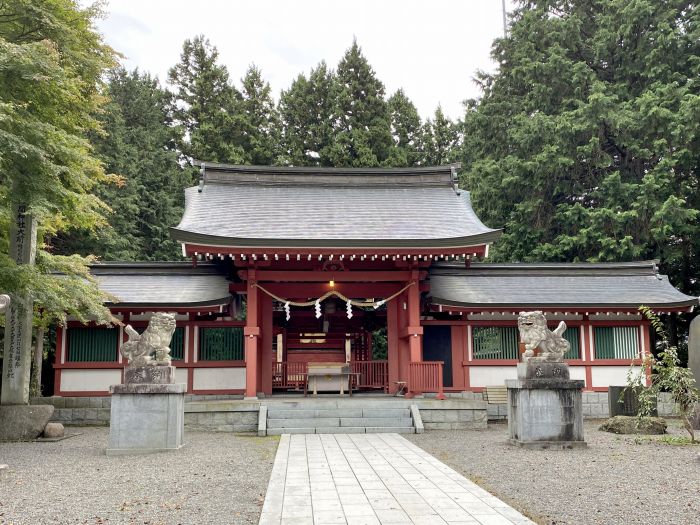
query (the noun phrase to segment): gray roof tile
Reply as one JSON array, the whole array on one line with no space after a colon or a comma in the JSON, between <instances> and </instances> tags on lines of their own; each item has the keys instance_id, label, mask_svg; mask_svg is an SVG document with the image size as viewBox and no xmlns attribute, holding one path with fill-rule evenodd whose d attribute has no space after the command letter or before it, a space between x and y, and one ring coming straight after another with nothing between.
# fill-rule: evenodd
<instances>
[{"instance_id":1,"label":"gray roof tile","mask_svg":"<svg viewBox=\"0 0 700 525\"><path fill-rule=\"evenodd\" d=\"M390 170L370 169L277 168L245 167L207 172L202 192L193 187L186 190L186 208L181 223L171 231L175 240L229 246L340 247L445 247L478 245L495 240L501 231L488 228L479 220L472 208L468 192L454 189L450 166L439 168Z\"/></svg>"},{"instance_id":2,"label":"gray roof tile","mask_svg":"<svg viewBox=\"0 0 700 525\"><path fill-rule=\"evenodd\" d=\"M672 286L666 276L658 274L654 262L636 263L588 264L475 264L470 268L446 265L435 265L430 272L431 297L434 304L470 307L474 306L493 307L551 307L555 306L588 307L636 307L643 305L654 307L681 307L697 305L699 299L683 294Z\"/></svg>"},{"instance_id":3,"label":"gray roof tile","mask_svg":"<svg viewBox=\"0 0 700 525\"><path fill-rule=\"evenodd\" d=\"M119 298L118 305L131 306L146 306L150 305L167 306L202 306L226 304L230 302L229 282L224 276L219 274L215 267L207 266L192 268L190 263L160 263L156 264L141 263L113 264L94 265L90 271L98 281L100 289Z\"/></svg>"}]
</instances>

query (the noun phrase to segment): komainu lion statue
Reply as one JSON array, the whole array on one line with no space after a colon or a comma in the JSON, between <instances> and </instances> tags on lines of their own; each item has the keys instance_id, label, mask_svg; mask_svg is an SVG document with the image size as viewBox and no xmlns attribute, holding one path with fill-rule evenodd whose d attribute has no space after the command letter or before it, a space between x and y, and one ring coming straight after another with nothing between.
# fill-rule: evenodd
<instances>
[{"instance_id":1,"label":"komainu lion statue","mask_svg":"<svg viewBox=\"0 0 700 525\"><path fill-rule=\"evenodd\" d=\"M169 345L176 327L175 317L170 314L159 312L153 315L146 330L140 334L128 324L125 330L129 337L128 341L123 344L120 349L121 354L129 361L129 366L171 365L171 361Z\"/></svg>"},{"instance_id":2,"label":"komainu lion statue","mask_svg":"<svg viewBox=\"0 0 700 525\"><path fill-rule=\"evenodd\" d=\"M563 356L570 350L570 344L567 340L563 338L563 334L567 327L563 320L554 331L549 331L544 314L540 311L534 311L532 312L520 312L518 319L518 327L521 341L525 343L525 351L523 354L523 361L536 360L555 362L559 362L563 361ZM539 348L540 354L535 358L535 350Z\"/></svg>"}]
</instances>

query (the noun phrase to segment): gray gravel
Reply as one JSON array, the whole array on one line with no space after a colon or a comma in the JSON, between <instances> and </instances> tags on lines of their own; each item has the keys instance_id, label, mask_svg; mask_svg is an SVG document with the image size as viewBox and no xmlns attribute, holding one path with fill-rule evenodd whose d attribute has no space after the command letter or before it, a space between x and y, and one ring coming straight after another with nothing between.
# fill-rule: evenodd
<instances>
[{"instance_id":1,"label":"gray gravel","mask_svg":"<svg viewBox=\"0 0 700 525\"><path fill-rule=\"evenodd\" d=\"M241 436L225 433L186 432L187 446L179 452L140 456L108 457L103 453L108 440L108 428L83 428L69 427L68 432L83 432L83 435L52 443L24 443L0 444L0 463L7 463L10 468L0 471L0 523L18 525L61 524L126 524L157 525L236 524L257 523L278 443L278 439Z\"/></svg>"},{"instance_id":2,"label":"gray gravel","mask_svg":"<svg viewBox=\"0 0 700 525\"><path fill-rule=\"evenodd\" d=\"M629 436L618 436L597 430L600 422L585 422L585 438L588 443L588 449L559 451L526 450L506 445L507 424L490 425L486 431L430 431L426 434L405 436L424 449L541 524L666 525L700 525L700 446L674 446ZM684 435L676 421L670 421L670 433Z\"/></svg>"}]
</instances>

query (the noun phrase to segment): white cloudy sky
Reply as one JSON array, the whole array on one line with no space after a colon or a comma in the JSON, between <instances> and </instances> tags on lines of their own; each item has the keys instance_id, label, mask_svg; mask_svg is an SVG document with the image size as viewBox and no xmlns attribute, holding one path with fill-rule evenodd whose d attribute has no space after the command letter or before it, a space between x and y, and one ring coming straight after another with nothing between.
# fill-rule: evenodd
<instances>
[{"instance_id":1,"label":"white cloudy sky","mask_svg":"<svg viewBox=\"0 0 700 525\"><path fill-rule=\"evenodd\" d=\"M480 94L472 80L477 70L495 68L489 57L492 40L502 35L501 0L189 0L109 0L106 9L109 15L98 24L108 43L125 56L124 64L130 68L137 67L157 75L162 81L167 78L167 70L178 61L183 39L202 33L219 49L221 62L226 65L233 79L240 79L249 64L256 63L270 83L276 96L301 72L307 72L323 59L334 68L355 35L369 61L390 93L402 86L423 117L430 116L439 103L451 118L461 117L463 100ZM513 0L507 0L508 9L512 9Z\"/></svg>"}]
</instances>

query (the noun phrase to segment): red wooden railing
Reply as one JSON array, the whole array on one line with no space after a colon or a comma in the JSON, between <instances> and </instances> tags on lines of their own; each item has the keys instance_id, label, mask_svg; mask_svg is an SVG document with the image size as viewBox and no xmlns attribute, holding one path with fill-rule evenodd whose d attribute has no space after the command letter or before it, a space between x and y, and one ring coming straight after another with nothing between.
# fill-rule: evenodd
<instances>
[{"instance_id":1,"label":"red wooden railing","mask_svg":"<svg viewBox=\"0 0 700 525\"><path fill-rule=\"evenodd\" d=\"M388 361L384 360L375 360L373 361L351 361L350 365L353 373L359 374L353 378L356 388L371 388L382 389L388 393Z\"/></svg>"},{"instance_id":2,"label":"red wooden railing","mask_svg":"<svg viewBox=\"0 0 700 525\"><path fill-rule=\"evenodd\" d=\"M428 362L423 361L419 362L409 362L409 380L407 385L409 393L413 395L428 392L436 392L438 399L444 399L443 384L443 361L438 361Z\"/></svg>"},{"instance_id":3,"label":"red wooden railing","mask_svg":"<svg viewBox=\"0 0 700 525\"><path fill-rule=\"evenodd\" d=\"M288 388L303 389L306 376L308 370L307 363L303 362L273 362L272 369L272 384L273 388Z\"/></svg>"}]
</instances>

